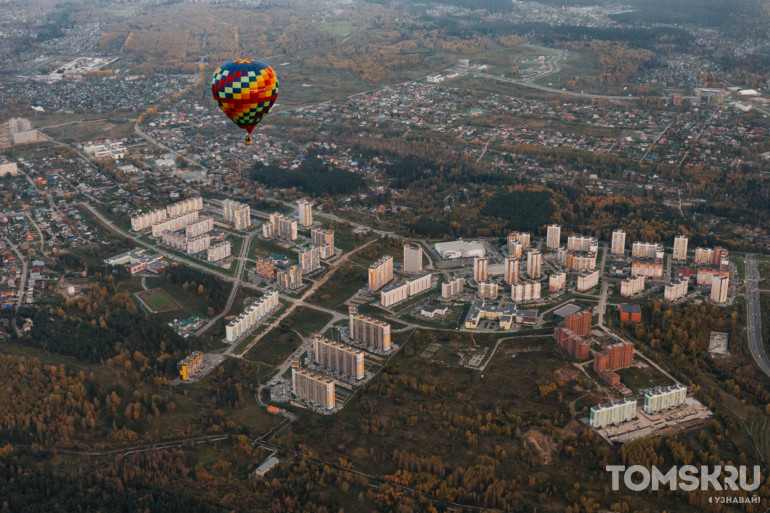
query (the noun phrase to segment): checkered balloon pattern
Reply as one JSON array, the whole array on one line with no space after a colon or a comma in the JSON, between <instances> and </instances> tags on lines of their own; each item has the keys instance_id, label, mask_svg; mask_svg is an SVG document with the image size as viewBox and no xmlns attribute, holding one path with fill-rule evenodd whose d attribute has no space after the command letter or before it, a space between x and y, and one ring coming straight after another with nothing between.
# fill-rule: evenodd
<instances>
[{"instance_id":1,"label":"checkered balloon pattern","mask_svg":"<svg viewBox=\"0 0 770 513\"><path fill-rule=\"evenodd\" d=\"M222 111L240 127L251 133L253 129L269 111L277 99L278 91L278 79L273 69L266 64L250 59L238 59L224 64L215 71L212 78L212 94Z\"/></svg>"}]
</instances>

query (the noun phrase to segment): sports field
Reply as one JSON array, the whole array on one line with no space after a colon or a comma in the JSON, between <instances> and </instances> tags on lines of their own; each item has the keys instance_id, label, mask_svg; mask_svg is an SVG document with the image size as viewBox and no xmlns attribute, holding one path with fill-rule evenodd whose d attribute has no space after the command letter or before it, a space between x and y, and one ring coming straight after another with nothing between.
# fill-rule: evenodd
<instances>
[{"instance_id":1,"label":"sports field","mask_svg":"<svg viewBox=\"0 0 770 513\"><path fill-rule=\"evenodd\" d=\"M152 313L167 312L180 309L180 306L162 289L158 288L150 290L139 292L135 294L142 304Z\"/></svg>"}]
</instances>

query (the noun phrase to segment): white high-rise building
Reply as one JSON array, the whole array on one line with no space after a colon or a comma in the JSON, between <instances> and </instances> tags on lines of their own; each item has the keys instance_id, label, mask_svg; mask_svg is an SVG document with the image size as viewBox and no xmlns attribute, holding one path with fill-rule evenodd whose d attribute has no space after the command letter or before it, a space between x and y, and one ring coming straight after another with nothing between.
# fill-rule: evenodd
<instances>
[{"instance_id":1,"label":"white high-rise building","mask_svg":"<svg viewBox=\"0 0 770 513\"><path fill-rule=\"evenodd\" d=\"M567 275L565 272L559 272L552 274L549 278L549 292L556 292L565 288Z\"/></svg>"},{"instance_id":2,"label":"white high-rise building","mask_svg":"<svg viewBox=\"0 0 770 513\"><path fill-rule=\"evenodd\" d=\"M599 428L606 425L624 422L632 419L636 417L636 411L637 403L635 398L627 398L615 402L598 405L591 407L590 414L590 426L593 428Z\"/></svg>"},{"instance_id":3,"label":"white high-rise building","mask_svg":"<svg viewBox=\"0 0 770 513\"><path fill-rule=\"evenodd\" d=\"M622 230L616 230L612 232L611 254L616 255L624 255L625 249L625 245L626 233Z\"/></svg>"},{"instance_id":4,"label":"white high-rise building","mask_svg":"<svg viewBox=\"0 0 770 513\"><path fill-rule=\"evenodd\" d=\"M422 246L417 245L404 244L404 262L403 266L404 272L411 274L416 274L422 272L422 256L423 258Z\"/></svg>"},{"instance_id":5,"label":"white high-rise building","mask_svg":"<svg viewBox=\"0 0 770 513\"><path fill-rule=\"evenodd\" d=\"M534 279L538 279L541 277L542 255L539 250L530 250L527 254L527 274L529 278Z\"/></svg>"},{"instance_id":6,"label":"white high-rise building","mask_svg":"<svg viewBox=\"0 0 770 513\"><path fill-rule=\"evenodd\" d=\"M678 261L686 261L687 257L688 242L688 238L685 236L678 236L674 238L673 255L673 260Z\"/></svg>"},{"instance_id":7,"label":"white high-rise building","mask_svg":"<svg viewBox=\"0 0 770 513\"><path fill-rule=\"evenodd\" d=\"M547 239L546 243L547 247L551 249L557 249L560 245L560 239L561 229L560 225L553 224L547 227Z\"/></svg>"},{"instance_id":8,"label":"white high-rise building","mask_svg":"<svg viewBox=\"0 0 770 513\"><path fill-rule=\"evenodd\" d=\"M567 251L586 252L598 252L598 238L587 236L573 236L568 236L567 247Z\"/></svg>"},{"instance_id":9,"label":"white high-rise building","mask_svg":"<svg viewBox=\"0 0 770 513\"><path fill-rule=\"evenodd\" d=\"M312 209L312 204L309 200L298 200L299 214L299 225L305 227L312 226L313 222Z\"/></svg>"},{"instance_id":10,"label":"white high-rise building","mask_svg":"<svg viewBox=\"0 0 770 513\"><path fill-rule=\"evenodd\" d=\"M236 230L243 230L251 226L250 208L248 205L227 199L223 201L223 215L225 220L233 225Z\"/></svg>"},{"instance_id":11,"label":"white high-rise building","mask_svg":"<svg viewBox=\"0 0 770 513\"><path fill-rule=\"evenodd\" d=\"M713 302L720 304L726 303L727 301L729 281L729 276L714 276L711 283L711 293L710 297Z\"/></svg>"},{"instance_id":12,"label":"white high-rise building","mask_svg":"<svg viewBox=\"0 0 770 513\"><path fill-rule=\"evenodd\" d=\"M475 257L473 265L473 278L476 283L483 282L488 280L488 260L484 258Z\"/></svg>"},{"instance_id":13,"label":"white high-rise building","mask_svg":"<svg viewBox=\"0 0 770 513\"><path fill-rule=\"evenodd\" d=\"M505 258L504 267L504 279L506 284L511 285L519 280L519 265L520 263L518 259L510 255Z\"/></svg>"}]
</instances>

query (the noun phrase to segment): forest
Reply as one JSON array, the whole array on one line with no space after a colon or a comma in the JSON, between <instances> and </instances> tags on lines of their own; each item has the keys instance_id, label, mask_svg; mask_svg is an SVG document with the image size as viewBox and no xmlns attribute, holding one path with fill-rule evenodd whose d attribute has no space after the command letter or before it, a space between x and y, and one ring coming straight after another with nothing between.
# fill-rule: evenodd
<instances>
[{"instance_id":1,"label":"forest","mask_svg":"<svg viewBox=\"0 0 770 513\"><path fill-rule=\"evenodd\" d=\"M288 170L275 165L267 165L257 162L249 172L248 177L265 187L284 189L295 188L309 195L316 196L347 194L364 191L365 181L362 176L351 172L335 168L325 163L321 158L314 156L308 156L297 169Z\"/></svg>"}]
</instances>

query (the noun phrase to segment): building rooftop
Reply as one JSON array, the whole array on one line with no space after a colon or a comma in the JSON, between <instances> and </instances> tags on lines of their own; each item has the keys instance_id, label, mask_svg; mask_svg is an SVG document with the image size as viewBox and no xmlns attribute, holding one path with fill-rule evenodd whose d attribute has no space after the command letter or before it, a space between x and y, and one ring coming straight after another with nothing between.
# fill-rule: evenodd
<instances>
[{"instance_id":1,"label":"building rooftop","mask_svg":"<svg viewBox=\"0 0 770 513\"><path fill-rule=\"evenodd\" d=\"M624 313L635 314L641 314L641 309L640 305L636 304L627 304L625 303L620 305L620 311Z\"/></svg>"}]
</instances>

